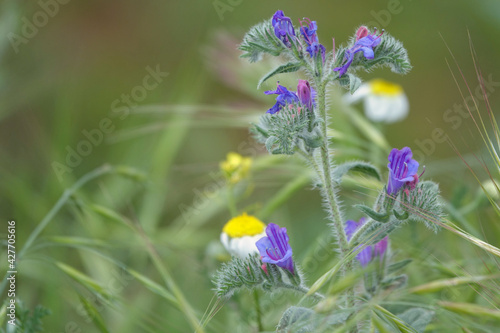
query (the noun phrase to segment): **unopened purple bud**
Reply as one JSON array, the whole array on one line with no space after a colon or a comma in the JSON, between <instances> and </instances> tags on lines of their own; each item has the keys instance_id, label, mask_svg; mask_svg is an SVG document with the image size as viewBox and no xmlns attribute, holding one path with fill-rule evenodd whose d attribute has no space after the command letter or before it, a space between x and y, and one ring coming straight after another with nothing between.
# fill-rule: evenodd
<instances>
[{"instance_id":1,"label":"unopened purple bud","mask_svg":"<svg viewBox=\"0 0 500 333\"><path fill-rule=\"evenodd\" d=\"M362 26L360 27L359 27L356 33L356 41L360 40L361 38L366 37L369 33L369 31L367 27L366 26Z\"/></svg>"},{"instance_id":2,"label":"unopened purple bud","mask_svg":"<svg viewBox=\"0 0 500 333\"><path fill-rule=\"evenodd\" d=\"M311 88L309 82L305 80L298 80L297 93L300 101L302 105L306 106L308 109L312 110L313 106L313 100Z\"/></svg>"}]
</instances>

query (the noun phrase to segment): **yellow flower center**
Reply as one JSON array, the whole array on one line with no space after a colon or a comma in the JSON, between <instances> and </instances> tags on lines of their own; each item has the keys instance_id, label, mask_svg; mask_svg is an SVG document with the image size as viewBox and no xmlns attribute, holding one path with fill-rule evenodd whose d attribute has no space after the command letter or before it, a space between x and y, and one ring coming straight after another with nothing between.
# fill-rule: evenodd
<instances>
[{"instance_id":1,"label":"yellow flower center","mask_svg":"<svg viewBox=\"0 0 500 333\"><path fill-rule=\"evenodd\" d=\"M375 79L370 82L371 89L373 94L378 95L387 95L391 96L403 94L403 90L401 86L384 80L379 79Z\"/></svg>"},{"instance_id":2,"label":"yellow flower center","mask_svg":"<svg viewBox=\"0 0 500 333\"><path fill-rule=\"evenodd\" d=\"M242 215L232 218L223 228L223 232L227 234L233 238L237 238L245 236L251 236L259 234L263 232L266 226L265 224L255 217L244 213Z\"/></svg>"}]
</instances>

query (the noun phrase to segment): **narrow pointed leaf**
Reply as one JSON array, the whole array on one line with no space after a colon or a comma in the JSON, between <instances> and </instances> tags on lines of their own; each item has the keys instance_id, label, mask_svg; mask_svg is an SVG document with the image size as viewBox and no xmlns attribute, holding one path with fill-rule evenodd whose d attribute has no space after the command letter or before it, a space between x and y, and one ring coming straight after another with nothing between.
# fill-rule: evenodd
<instances>
[{"instance_id":1,"label":"narrow pointed leaf","mask_svg":"<svg viewBox=\"0 0 500 333\"><path fill-rule=\"evenodd\" d=\"M257 86L258 90L262 84L267 80L275 75L279 74L296 72L297 71L301 68L301 63L293 62L292 62L279 66L271 71L263 77L262 77Z\"/></svg>"},{"instance_id":2,"label":"narrow pointed leaf","mask_svg":"<svg viewBox=\"0 0 500 333\"><path fill-rule=\"evenodd\" d=\"M379 180L382 178L377 168L369 163L365 162L355 161L353 162L347 162L339 165L334 169L333 173L333 177L336 182L340 182L343 176L350 172L358 172L375 178Z\"/></svg>"}]
</instances>

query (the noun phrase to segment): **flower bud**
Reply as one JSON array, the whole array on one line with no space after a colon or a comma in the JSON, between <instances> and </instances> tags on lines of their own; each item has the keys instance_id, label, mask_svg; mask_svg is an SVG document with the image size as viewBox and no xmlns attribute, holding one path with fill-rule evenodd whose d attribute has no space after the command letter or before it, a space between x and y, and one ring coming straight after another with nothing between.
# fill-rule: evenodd
<instances>
[{"instance_id":1,"label":"flower bud","mask_svg":"<svg viewBox=\"0 0 500 333\"><path fill-rule=\"evenodd\" d=\"M309 82L305 80L300 80L298 81L297 92L300 103L305 106L311 110L312 110L313 106L313 101L311 88Z\"/></svg>"},{"instance_id":2,"label":"flower bud","mask_svg":"<svg viewBox=\"0 0 500 333\"><path fill-rule=\"evenodd\" d=\"M369 31L367 27L365 26L360 26L357 31L356 34L356 41L360 40L361 38L366 37L369 33Z\"/></svg>"}]
</instances>

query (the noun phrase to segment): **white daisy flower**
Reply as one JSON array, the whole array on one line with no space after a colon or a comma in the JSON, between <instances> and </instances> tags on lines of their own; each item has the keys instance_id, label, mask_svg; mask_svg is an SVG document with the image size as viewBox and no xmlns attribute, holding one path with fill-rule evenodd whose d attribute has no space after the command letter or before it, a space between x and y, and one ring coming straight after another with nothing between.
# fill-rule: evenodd
<instances>
[{"instance_id":1,"label":"white daisy flower","mask_svg":"<svg viewBox=\"0 0 500 333\"><path fill-rule=\"evenodd\" d=\"M407 117L409 110L409 103L406 95L403 89L400 85L379 79L375 79L367 83L362 84L352 95L348 93L344 96L344 100L349 104L354 103L362 99L364 103L364 110L367 118L375 122L393 123L402 120Z\"/></svg>"},{"instance_id":2,"label":"white daisy flower","mask_svg":"<svg viewBox=\"0 0 500 333\"><path fill-rule=\"evenodd\" d=\"M266 236L265 231L266 225L256 217L243 213L242 215L232 218L223 228L220 238L221 241L224 246L231 255L244 259L250 254L259 254L258 250L256 246L257 241Z\"/></svg>"}]
</instances>

